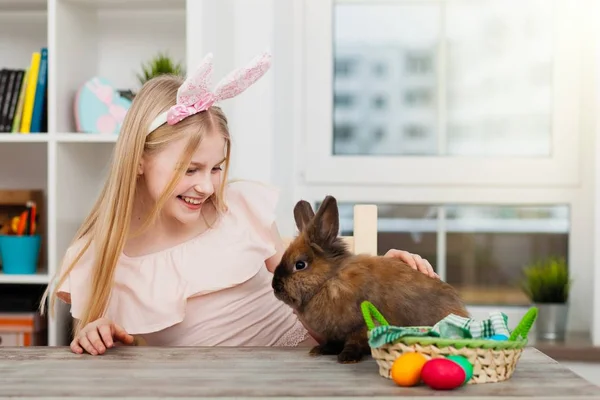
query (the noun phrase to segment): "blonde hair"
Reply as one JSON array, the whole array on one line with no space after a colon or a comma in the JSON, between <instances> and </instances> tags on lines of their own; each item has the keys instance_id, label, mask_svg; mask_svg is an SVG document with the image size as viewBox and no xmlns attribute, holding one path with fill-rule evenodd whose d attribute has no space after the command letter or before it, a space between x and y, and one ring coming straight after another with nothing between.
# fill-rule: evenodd
<instances>
[{"instance_id":1,"label":"blonde hair","mask_svg":"<svg viewBox=\"0 0 600 400\"><path fill-rule=\"evenodd\" d=\"M92 273L88 302L74 329L74 334L87 324L103 316L108 304L117 262L123 250L129 231L137 179L138 168L143 156L159 152L168 144L183 137L188 139L187 145L176 167L172 178L157 201L155 206L142 227L147 228L156 220L162 208L188 167L193 154L206 134L216 131L224 136L226 146L222 183L227 181L231 145L227 119L219 107L214 106L207 110L189 117L172 126L165 123L147 136L147 130L153 119L175 103L177 90L183 82L183 78L170 75L162 75L148 81L137 94L124 120L115 148L109 174L99 197L73 239L72 244L81 239L86 239L85 245L70 264L66 267L51 294L49 308L53 312L58 290L81 257L90 246L93 238L95 255ZM226 207L223 196L224 184L221 184L218 190L210 199L218 213L224 211ZM44 314L44 306L50 290L49 284L41 301L40 310Z\"/></svg>"}]
</instances>

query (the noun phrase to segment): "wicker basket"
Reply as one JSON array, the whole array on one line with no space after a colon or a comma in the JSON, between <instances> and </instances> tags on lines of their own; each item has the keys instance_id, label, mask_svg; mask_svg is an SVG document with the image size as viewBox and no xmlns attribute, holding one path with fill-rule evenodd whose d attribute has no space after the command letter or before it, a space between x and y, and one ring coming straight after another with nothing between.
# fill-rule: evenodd
<instances>
[{"instance_id":1,"label":"wicker basket","mask_svg":"<svg viewBox=\"0 0 600 400\"><path fill-rule=\"evenodd\" d=\"M427 336L406 336L376 348L371 346L371 352L379 367L379 374L384 377L390 379L390 370L395 360L405 352L418 352L424 355L427 359L444 357L448 355L461 355L467 358L473 367L473 375L467 384L500 382L509 379L512 375L527 343L527 335L537 315L537 310L534 306L526 314L511 334L509 340L503 341L479 339L450 339ZM370 337L375 326L373 317L382 325L389 325L387 321L371 303L365 301L361 306Z\"/></svg>"}]
</instances>

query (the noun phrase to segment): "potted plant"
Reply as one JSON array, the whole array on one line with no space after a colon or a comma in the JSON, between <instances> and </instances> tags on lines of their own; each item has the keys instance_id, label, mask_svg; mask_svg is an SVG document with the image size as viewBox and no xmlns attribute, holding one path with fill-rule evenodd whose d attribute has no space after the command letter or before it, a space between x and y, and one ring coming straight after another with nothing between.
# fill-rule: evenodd
<instances>
[{"instance_id":1,"label":"potted plant","mask_svg":"<svg viewBox=\"0 0 600 400\"><path fill-rule=\"evenodd\" d=\"M142 72L137 74L136 75L139 83L142 85L149 80L157 76L164 74L170 74L182 76L184 75L184 68L181 62L176 62L165 53L159 53L142 65Z\"/></svg>"},{"instance_id":2,"label":"potted plant","mask_svg":"<svg viewBox=\"0 0 600 400\"><path fill-rule=\"evenodd\" d=\"M184 68L182 62L176 62L165 53L160 52L141 65L141 72L135 74L140 85L142 86L149 80L157 76L164 74L170 74L184 76L185 74ZM130 89L125 89L117 91L123 97L132 101L137 93Z\"/></svg>"},{"instance_id":3,"label":"potted plant","mask_svg":"<svg viewBox=\"0 0 600 400\"><path fill-rule=\"evenodd\" d=\"M538 311L535 329L537 339L548 340L564 341L567 322L569 294L572 282L569 277L568 267L564 257L550 257L531 264L524 269L525 278L523 282L523 289Z\"/></svg>"}]
</instances>

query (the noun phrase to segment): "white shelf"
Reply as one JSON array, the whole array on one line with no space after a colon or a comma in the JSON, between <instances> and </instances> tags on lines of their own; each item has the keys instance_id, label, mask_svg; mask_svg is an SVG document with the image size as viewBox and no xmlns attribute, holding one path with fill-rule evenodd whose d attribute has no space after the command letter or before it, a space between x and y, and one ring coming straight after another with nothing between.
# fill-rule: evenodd
<instances>
[{"instance_id":1,"label":"white shelf","mask_svg":"<svg viewBox=\"0 0 600 400\"><path fill-rule=\"evenodd\" d=\"M16 134L6 133L0 133L0 143L43 143L49 141L49 135L44 133L26 134L20 134L14 133Z\"/></svg>"},{"instance_id":2,"label":"white shelf","mask_svg":"<svg viewBox=\"0 0 600 400\"><path fill-rule=\"evenodd\" d=\"M4 274L0 272L0 284L47 284L50 280L49 274L44 273L32 274L30 275L26 274L22 275L16 274Z\"/></svg>"},{"instance_id":3,"label":"white shelf","mask_svg":"<svg viewBox=\"0 0 600 400\"><path fill-rule=\"evenodd\" d=\"M141 72L141 65L160 52L165 52L186 66L187 20L186 10L189 0L0 0L0 68L28 68L32 52L48 47L48 132L25 134L0 133L0 189L41 189L45 192L46 211L45 220L48 231L44 255L48 265L39 273L32 275L8 275L0 273L0 284L48 284L75 232L96 198L108 170L108 165L118 134L78 133L75 124L74 100L78 89L90 78L100 76L110 81L115 88L136 91L140 88L135 74ZM60 307L56 318L49 318L48 339L50 345L68 345L68 334L64 327L69 318L68 307Z\"/></svg>"},{"instance_id":4,"label":"white shelf","mask_svg":"<svg viewBox=\"0 0 600 400\"><path fill-rule=\"evenodd\" d=\"M186 1L184 0L64 0L64 2L74 5L82 6L97 10L138 10L142 9L147 10L176 10L185 11Z\"/></svg>"},{"instance_id":5,"label":"white shelf","mask_svg":"<svg viewBox=\"0 0 600 400\"><path fill-rule=\"evenodd\" d=\"M113 134L85 133L66 133L48 134L44 133L26 134L18 134L0 133L0 143L44 143L48 142L69 143L113 143L117 141L118 135Z\"/></svg>"},{"instance_id":6,"label":"white shelf","mask_svg":"<svg viewBox=\"0 0 600 400\"><path fill-rule=\"evenodd\" d=\"M109 134L98 134L76 133L58 133L60 134L53 135L51 140L64 143L113 143L117 141L119 135Z\"/></svg>"}]
</instances>

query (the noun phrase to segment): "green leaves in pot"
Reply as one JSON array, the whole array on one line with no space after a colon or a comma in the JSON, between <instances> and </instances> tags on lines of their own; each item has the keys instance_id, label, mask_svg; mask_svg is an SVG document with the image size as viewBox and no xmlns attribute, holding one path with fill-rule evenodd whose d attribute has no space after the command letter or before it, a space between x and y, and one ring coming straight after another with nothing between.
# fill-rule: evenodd
<instances>
[{"instance_id":1,"label":"green leaves in pot","mask_svg":"<svg viewBox=\"0 0 600 400\"><path fill-rule=\"evenodd\" d=\"M522 283L522 288L533 303L565 303L567 302L572 281L569 278L568 268L565 259L561 257L551 257L534 263L524 269L525 278Z\"/></svg>"},{"instance_id":2,"label":"green leaves in pot","mask_svg":"<svg viewBox=\"0 0 600 400\"><path fill-rule=\"evenodd\" d=\"M185 76L185 72L182 63L177 63L165 53L158 53L157 55L142 65L142 73L136 74L138 80L141 85L143 85L149 80L157 76L165 74L170 74L174 75Z\"/></svg>"}]
</instances>

